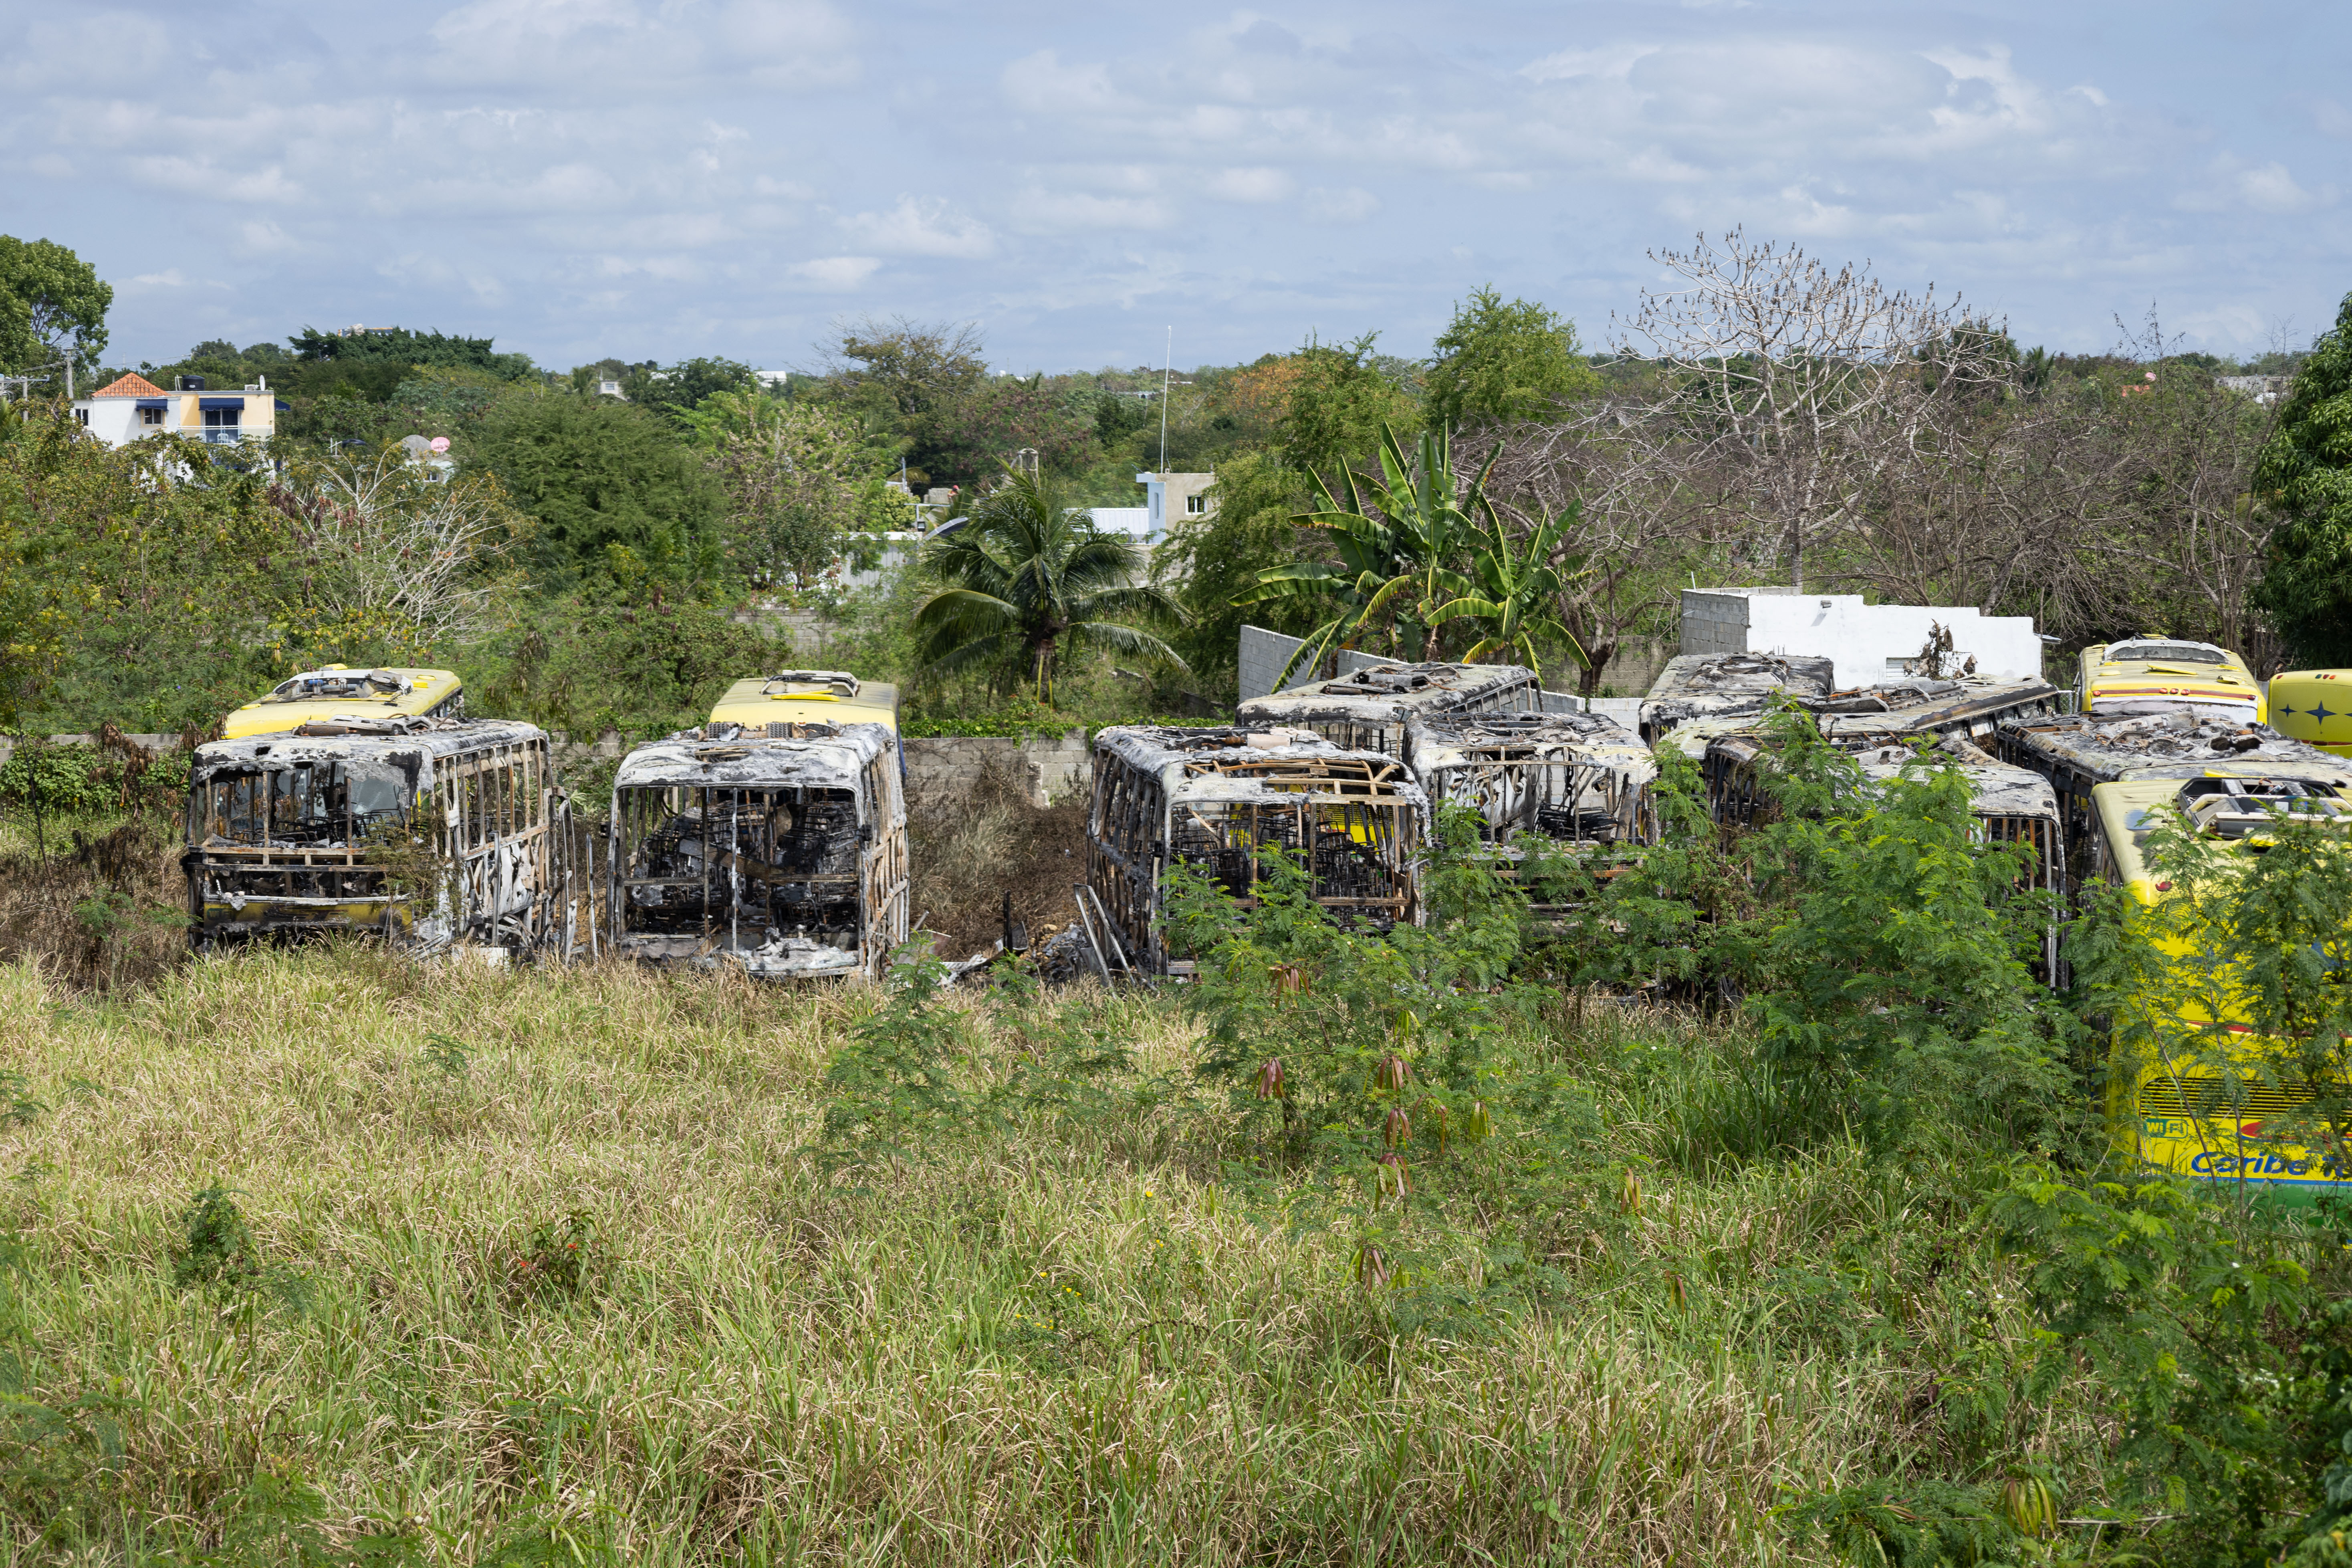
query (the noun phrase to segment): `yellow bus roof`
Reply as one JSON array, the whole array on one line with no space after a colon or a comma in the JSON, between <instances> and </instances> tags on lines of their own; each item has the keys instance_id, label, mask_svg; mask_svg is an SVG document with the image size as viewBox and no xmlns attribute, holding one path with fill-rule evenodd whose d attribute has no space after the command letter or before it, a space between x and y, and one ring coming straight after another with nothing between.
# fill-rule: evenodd
<instances>
[{"instance_id":1,"label":"yellow bus roof","mask_svg":"<svg viewBox=\"0 0 2352 1568\"><path fill-rule=\"evenodd\" d=\"M2239 654L2214 645L2177 638L2145 637L2085 647L2080 660L2081 711L2095 715L2133 714L2193 709L2241 715L2254 722L2263 722L2267 712L2262 686Z\"/></svg>"},{"instance_id":2,"label":"yellow bus roof","mask_svg":"<svg viewBox=\"0 0 2352 1568\"><path fill-rule=\"evenodd\" d=\"M2096 784L2091 797L2116 877L2140 903L2152 906L2171 892L2169 883L2157 881L2144 857L2148 839L2166 808L2181 809L2183 799L2209 781L2274 781L2295 787L2326 806L2326 816L2352 826L2352 803L2346 802L2347 789L2339 781L2294 776L2251 765L2239 768L2219 767L2196 777L2138 778ZM2229 837L2249 838L2248 824L2259 820L2260 805L2235 813L2227 809L2229 802L2208 797L2190 818Z\"/></svg>"},{"instance_id":3,"label":"yellow bus roof","mask_svg":"<svg viewBox=\"0 0 2352 1568\"><path fill-rule=\"evenodd\" d=\"M898 700L894 684L862 681L844 671L788 670L771 677L750 678L734 682L710 710L709 722L739 724L749 730L762 730L772 722L881 723L897 733Z\"/></svg>"},{"instance_id":4,"label":"yellow bus roof","mask_svg":"<svg viewBox=\"0 0 2352 1568\"><path fill-rule=\"evenodd\" d=\"M224 721L223 738L234 740L258 734L289 731L308 722L341 715L432 714L456 703L463 695L459 677L450 670L397 667L360 669L334 664L292 676L267 694L231 711Z\"/></svg>"}]
</instances>

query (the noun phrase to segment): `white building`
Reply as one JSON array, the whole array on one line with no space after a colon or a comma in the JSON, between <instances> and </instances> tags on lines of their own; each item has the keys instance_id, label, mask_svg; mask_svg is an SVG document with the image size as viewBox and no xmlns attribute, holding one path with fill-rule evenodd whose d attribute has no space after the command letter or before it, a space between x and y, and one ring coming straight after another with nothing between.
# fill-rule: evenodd
<instances>
[{"instance_id":1,"label":"white building","mask_svg":"<svg viewBox=\"0 0 2352 1568\"><path fill-rule=\"evenodd\" d=\"M167 392L132 373L73 403L76 418L96 437L116 447L170 431L213 446L264 441L275 433L276 414L290 408L266 387L266 380L235 392L208 390L202 376L182 376L175 390Z\"/></svg>"},{"instance_id":2,"label":"white building","mask_svg":"<svg viewBox=\"0 0 2352 1568\"><path fill-rule=\"evenodd\" d=\"M1790 586L1687 589L1681 592L1683 654L1751 653L1801 654L1831 658L1840 689L1864 687L1911 672L1936 625L1949 630L1956 666L1975 659L1976 673L1998 679L2042 679L2043 646L2030 616L1986 617L1973 607L1866 605L1859 595L1803 593Z\"/></svg>"}]
</instances>

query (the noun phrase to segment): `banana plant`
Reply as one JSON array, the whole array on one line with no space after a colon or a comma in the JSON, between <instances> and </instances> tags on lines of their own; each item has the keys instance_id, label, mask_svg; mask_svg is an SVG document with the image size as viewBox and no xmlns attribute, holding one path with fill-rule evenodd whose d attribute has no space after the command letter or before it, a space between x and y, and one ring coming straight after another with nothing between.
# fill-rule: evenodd
<instances>
[{"instance_id":1,"label":"banana plant","mask_svg":"<svg viewBox=\"0 0 2352 1568\"><path fill-rule=\"evenodd\" d=\"M1428 616L1433 638L1438 626L1459 620L1470 621L1479 633L1478 640L1461 656L1467 662L1479 662L1494 656L1508 655L1529 668L1539 668L1537 651L1538 636L1563 642L1580 668L1591 668L1589 654L1558 617L1556 607L1574 584L1591 574L1581 556L1569 556L1557 565L1549 559L1577 512L1573 502L1566 512L1540 521L1517 548L1488 508L1485 513L1490 524L1474 550L1468 591L1434 608Z\"/></svg>"},{"instance_id":2,"label":"banana plant","mask_svg":"<svg viewBox=\"0 0 2352 1568\"><path fill-rule=\"evenodd\" d=\"M1315 668L1333 646L1352 642L1388 611L1391 621L1423 630L1423 658L1437 657L1437 632L1430 617L1441 601L1470 593L1473 584L1450 564L1495 521L1483 490L1495 457L1465 487L1452 464L1449 435L1443 430L1422 433L1415 456L1409 459L1391 426L1379 428L1379 477L1342 470L1343 500L1318 474L1312 480L1320 506L1292 521L1334 533L1339 563L1291 563L1260 571L1256 587L1234 599L1236 605L1337 596L1338 612L1311 631L1276 679L1277 690L1301 663Z\"/></svg>"}]
</instances>

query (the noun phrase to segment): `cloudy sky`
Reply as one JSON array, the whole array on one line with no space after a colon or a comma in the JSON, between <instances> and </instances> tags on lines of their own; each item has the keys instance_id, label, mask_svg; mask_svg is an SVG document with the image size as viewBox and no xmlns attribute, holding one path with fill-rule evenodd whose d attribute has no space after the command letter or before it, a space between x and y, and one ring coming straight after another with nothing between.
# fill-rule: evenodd
<instances>
[{"instance_id":1,"label":"cloudy sky","mask_svg":"<svg viewBox=\"0 0 2352 1568\"><path fill-rule=\"evenodd\" d=\"M1276 0L1262 7L770 0L474 0L467 4L0 2L0 231L68 244L118 287L110 361L167 360L208 336L246 342L362 321L488 334L549 364L722 353L772 367L811 363L829 321L871 312L977 321L997 365L1023 371L1156 363L1172 325L1177 363L1220 363L1377 328L1386 351L1423 354L1457 297L1484 281L1567 310L1596 345L1660 274L1644 251L1737 225L2004 315L2024 342L2103 349L2156 304L2166 333L2223 353L2308 342L2352 283L2352 7L2334 3L1787 4L1427 4Z\"/></svg>"}]
</instances>

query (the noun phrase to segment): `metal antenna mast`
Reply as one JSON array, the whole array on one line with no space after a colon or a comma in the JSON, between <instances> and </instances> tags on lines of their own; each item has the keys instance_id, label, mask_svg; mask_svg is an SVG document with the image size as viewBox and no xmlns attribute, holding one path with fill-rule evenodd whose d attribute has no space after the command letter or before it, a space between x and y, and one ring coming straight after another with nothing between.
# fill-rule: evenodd
<instances>
[{"instance_id":1,"label":"metal antenna mast","mask_svg":"<svg viewBox=\"0 0 2352 1568\"><path fill-rule=\"evenodd\" d=\"M1160 469L1164 483L1166 472L1166 451L1168 416L1168 399L1172 366L1172 324L1167 329L1168 334L1163 367L1162 411L1160 448Z\"/></svg>"}]
</instances>

